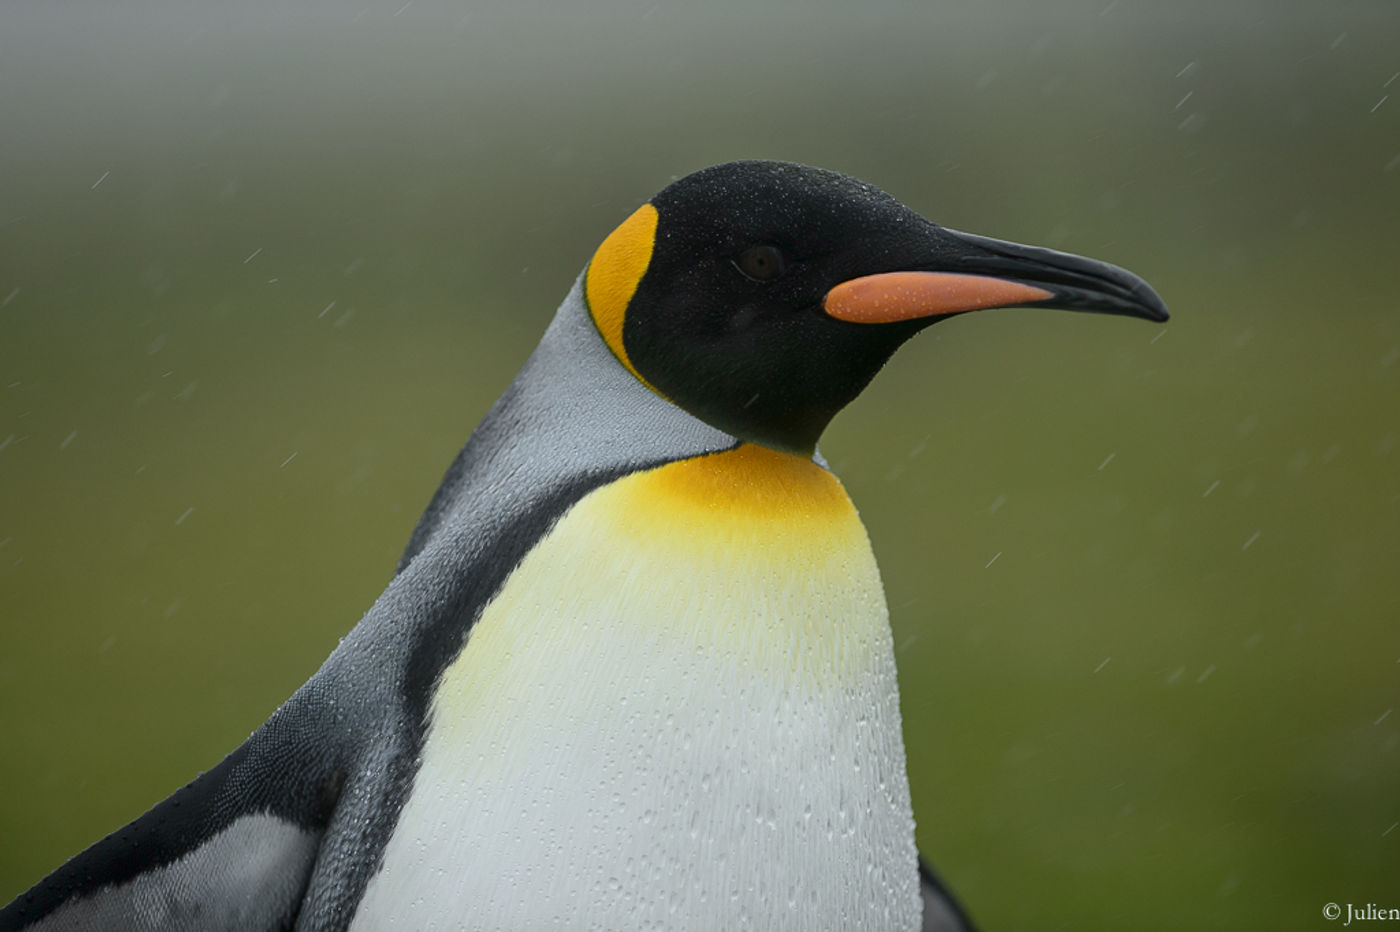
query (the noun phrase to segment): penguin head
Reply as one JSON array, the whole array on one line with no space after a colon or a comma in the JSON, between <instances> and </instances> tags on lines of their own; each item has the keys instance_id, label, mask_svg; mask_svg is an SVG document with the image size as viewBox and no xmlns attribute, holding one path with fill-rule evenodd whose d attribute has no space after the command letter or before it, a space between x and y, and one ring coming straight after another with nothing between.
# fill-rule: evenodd
<instances>
[{"instance_id":1,"label":"penguin head","mask_svg":"<svg viewBox=\"0 0 1400 932\"><path fill-rule=\"evenodd\" d=\"M598 248L585 274L585 295L594 324L618 360L650 389L686 411L737 438L792 452L810 453L832 416L857 396L902 343L934 322L975 309L1029 305L1167 320L1167 308L1148 284L1125 270L1095 260L948 230L925 219L873 185L833 172L789 163L743 161L706 168L672 183L625 220Z\"/></svg>"}]
</instances>

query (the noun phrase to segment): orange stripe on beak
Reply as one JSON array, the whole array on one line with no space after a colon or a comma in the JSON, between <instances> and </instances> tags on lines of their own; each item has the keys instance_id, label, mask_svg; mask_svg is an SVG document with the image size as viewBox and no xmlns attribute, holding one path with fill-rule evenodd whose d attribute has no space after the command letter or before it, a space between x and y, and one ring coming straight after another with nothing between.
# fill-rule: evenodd
<instances>
[{"instance_id":1,"label":"orange stripe on beak","mask_svg":"<svg viewBox=\"0 0 1400 932\"><path fill-rule=\"evenodd\" d=\"M826 314L836 319L856 323L886 323L981 309L1037 303L1054 297L1052 292L1041 288L989 276L938 272L906 271L871 275L846 281L831 289L824 298L823 307Z\"/></svg>"}]
</instances>

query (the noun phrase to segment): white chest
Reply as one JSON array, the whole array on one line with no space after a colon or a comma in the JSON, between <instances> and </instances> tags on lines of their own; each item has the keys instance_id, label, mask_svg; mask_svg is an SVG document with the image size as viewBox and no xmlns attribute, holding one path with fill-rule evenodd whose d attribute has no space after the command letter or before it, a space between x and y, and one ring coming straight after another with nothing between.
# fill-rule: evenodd
<instances>
[{"instance_id":1,"label":"white chest","mask_svg":"<svg viewBox=\"0 0 1400 932\"><path fill-rule=\"evenodd\" d=\"M745 448L633 476L594 492L575 506L521 565L484 613L435 694L421 770L352 927L471 929L711 929L915 928L920 917L917 867L889 626L877 571L857 517L834 479L808 462ZM798 469L777 500L752 470Z\"/></svg>"}]
</instances>

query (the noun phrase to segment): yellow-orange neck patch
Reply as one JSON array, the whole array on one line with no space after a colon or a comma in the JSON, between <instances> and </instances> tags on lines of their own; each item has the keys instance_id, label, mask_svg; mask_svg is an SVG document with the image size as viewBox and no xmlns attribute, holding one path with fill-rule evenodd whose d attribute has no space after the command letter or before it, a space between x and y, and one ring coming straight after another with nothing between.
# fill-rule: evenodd
<instances>
[{"instance_id":1,"label":"yellow-orange neck patch","mask_svg":"<svg viewBox=\"0 0 1400 932\"><path fill-rule=\"evenodd\" d=\"M585 296L593 320L604 340L617 358L637 379L656 391L638 372L630 360L623 343L623 327L627 309L649 264L655 243L655 234L659 217L656 208L649 203L643 205L609 235L598 248L589 264L585 279Z\"/></svg>"},{"instance_id":2,"label":"yellow-orange neck patch","mask_svg":"<svg viewBox=\"0 0 1400 932\"><path fill-rule=\"evenodd\" d=\"M824 522L845 520L855 516L854 508L837 478L810 459L752 444L743 444L730 450L679 461L644 474L648 494L645 498L648 521L656 521L656 515L665 515L668 522L678 523L683 520L718 521L736 520L748 528L759 522L777 522L794 526L806 521Z\"/></svg>"}]
</instances>

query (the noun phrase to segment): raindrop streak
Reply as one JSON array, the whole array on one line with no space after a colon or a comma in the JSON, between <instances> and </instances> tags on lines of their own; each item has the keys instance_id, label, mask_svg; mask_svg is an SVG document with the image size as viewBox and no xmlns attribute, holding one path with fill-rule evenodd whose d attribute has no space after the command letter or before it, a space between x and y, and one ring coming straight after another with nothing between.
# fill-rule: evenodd
<instances>
[{"instance_id":1,"label":"raindrop streak","mask_svg":"<svg viewBox=\"0 0 1400 932\"><path fill-rule=\"evenodd\" d=\"M1093 672L1096 674L1102 670L1111 660L1111 656L1106 658L1096 666Z\"/></svg>"},{"instance_id":2,"label":"raindrop streak","mask_svg":"<svg viewBox=\"0 0 1400 932\"><path fill-rule=\"evenodd\" d=\"M261 253L263 247L257 247L248 257L243 260L243 264L247 264L253 260L257 256Z\"/></svg>"},{"instance_id":3,"label":"raindrop streak","mask_svg":"<svg viewBox=\"0 0 1400 932\"><path fill-rule=\"evenodd\" d=\"M1256 531L1243 543L1241 550L1246 550L1257 541L1261 534L1261 531Z\"/></svg>"},{"instance_id":4,"label":"raindrop streak","mask_svg":"<svg viewBox=\"0 0 1400 932\"><path fill-rule=\"evenodd\" d=\"M988 568L996 562L1002 554L1002 552L998 552L993 558L985 564L984 568Z\"/></svg>"},{"instance_id":5,"label":"raindrop streak","mask_svg":"<svg viewBox=\"0 0 1400 932\"><path fill-rule=\"evenodd\" d=\"M1370 113L1375 113L1388 99L1389 95L1384 95L1371 109Z\"/></svg>"},{"instance_id":6,"label":"raindrop streak","mask_svg":"<svg viewBox=\"0 0 1400 932\"><path fill-rule=\"evenodd\" d=\"M1388 718L1393 710L1392 708L1388 708L1374 721L1373 725L1379 725Z\"/></svg>"},{"instance_id":7,"label":"raindrop streak","mask_svg":"<svg viewBox=\"0 0 1400 932\"><path fill-rule=\"evenodd\" d=\"M1210 665L1197 677L1196 682L1199 684L1203 683L1216 671L1216 665Z\"/></svg>"},{"instance_id":8,"label":"raindrop streak","mask_svg":"<svg viewBox=\"0 0 1400 932\"><path fill-rule=\"evenodd\" d=\"M78 434L77 429L73 429L61 443L58 449L61 451L65 450L76 438Z\"/></svg>"},{"instance_id":9,"label":"raindrop streak","mask_svg":"<svg viewBox=\"0 0 1400 932\"><path fill-rule=\"evenodd\" d=\"M1220 486L1220 480L1214 480L1209 486L1202 495L1202 499L1209 496Z\"/></svg>"},{"instance_id":10,"label":"raindrop streak","mask_svg":"<svg viewBox=\"0 0 1400 932\"><path fill-rule=\"evenodd\" d=\"M110 171L106 171L91 185L90 190L94 190L105 181L110 174Z\"/></svg>"},{"instance_id":11,"label":"raindrop streak","mask_svg":"<svg viewBox=\"0 0 1400 932\"><path fill-rule=\"evenodd\" d=\"M1097 471L1103 471L1112 461L1116 456L1116 452L1112 452L1097 466Z\"/></svg>"},{"instance_id":12,"label":"raindrop streak","mask_svg":"<svg viewBox=\"0 0 1400 932\"><path fill-rule=\"evenodd\" d=\"M279 469L283 468L289 464L297 455L297 451L293 451L285 460L283 460L279 466Z\"/></svg>"},{"instance_id":13,"label":"raindrop streak","mask_svg":"<svg viewBox=\"0 0 1400 932\"><path fill-rule=\"evenodd\" d=\"M7 306L20 294L21 290L19 287L15 287L0 303L0 308Z\"/></svg>"},{"instance_id":14,"label":"raindrop streak","mask_svg":"<svg viewBox=\"0 0 1400 932\"><path fill-rule=\"evenodd\" d=\"M193 512L195 510L193 506L186 509L175 521L175 525L181 525Z\"/></svg>"},{"instance_id":15,"label":"raindrop streak","mask_svg":"<svg viewBox=\"0 0 1400 932\"><path fill-rule=\"evenodd\" d=\"M1177 129L1182 132L1193 133L1199 131L1204 124L1204 118L1198 113L1193 113L1189 115L1178 124Z\"/></svg>"},{"instance_id":16,"label":"raindrop streak","mask_svg":"<svg viewBox=\"0 0 1400 932\"><path fill-rule=\"evenodd\" d=\"M1178 111L1193 95L1195 91L1188 91L1178 102L1173 109Z\"/></svg>"}]
</instances>

